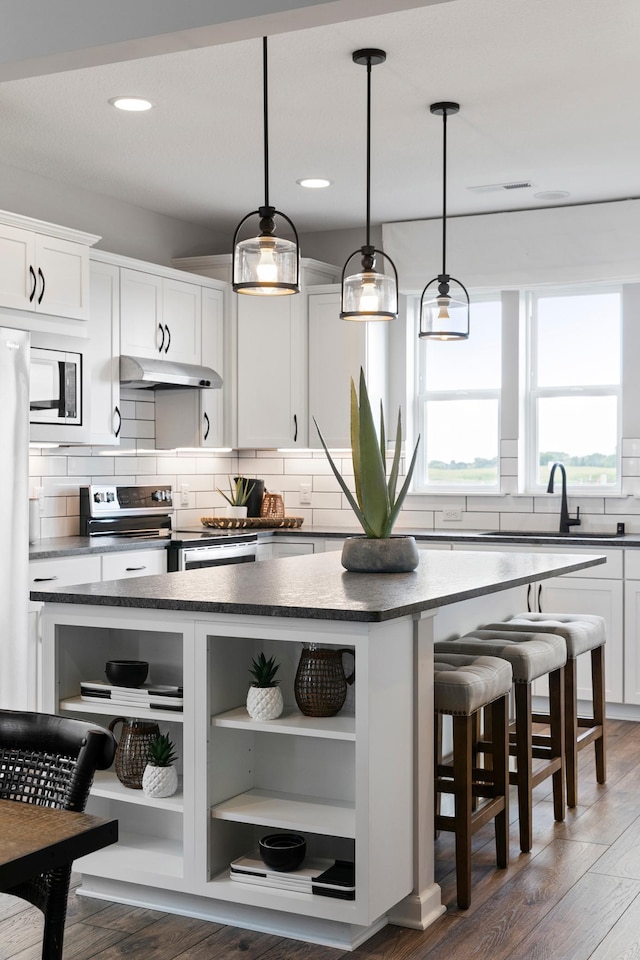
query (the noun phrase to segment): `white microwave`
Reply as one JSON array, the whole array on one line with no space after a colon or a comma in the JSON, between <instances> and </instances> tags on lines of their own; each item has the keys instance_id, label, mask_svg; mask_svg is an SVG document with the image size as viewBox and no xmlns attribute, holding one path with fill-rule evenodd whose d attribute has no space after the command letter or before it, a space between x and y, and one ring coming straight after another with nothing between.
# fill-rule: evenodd
<instances>
[{"instance_id":1,"label":"white microwave","mask_svg":"<svg viewBox=\"0 0 640 960\"><path fill-rule=\"evenodd\" d=\"M82 384L82 353L31 346L30 355L30 420L31 424L81 425L83 421Z\"/></svg>"}]
</instances>

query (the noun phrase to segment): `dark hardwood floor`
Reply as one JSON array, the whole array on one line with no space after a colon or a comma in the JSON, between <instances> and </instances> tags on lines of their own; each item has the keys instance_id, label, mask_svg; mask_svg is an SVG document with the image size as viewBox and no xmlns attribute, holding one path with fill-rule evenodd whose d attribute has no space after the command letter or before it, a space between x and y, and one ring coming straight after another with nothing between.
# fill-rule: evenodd
<instances>
[{"instance_id":1,"label":"dark hardwood floor","mask_svg":"<svg viewBox=\"0 0 640 960\"><path fill-rule=\"evenodd\" d=\"M494 868L492 826L476 835L471 909L462 912L456 909L451 837L443 833L436 843L437 875L448 911L425 932L388 926L352 954L193 919L71 896L65 941L64 960L298 960L423 960L624 960L640 959L640 724L610 720L608 727L608 784L596 785L592 748L581 753L579 806L568 813L565 823L555 824L547 782L539 787L534 814L535 847L530 855L519 854L516 823L512 823L512 863L506 871ZM42 924L40 912L13 898L0 895L0 960L39 960Z\"/></svg>"}]
</instances>

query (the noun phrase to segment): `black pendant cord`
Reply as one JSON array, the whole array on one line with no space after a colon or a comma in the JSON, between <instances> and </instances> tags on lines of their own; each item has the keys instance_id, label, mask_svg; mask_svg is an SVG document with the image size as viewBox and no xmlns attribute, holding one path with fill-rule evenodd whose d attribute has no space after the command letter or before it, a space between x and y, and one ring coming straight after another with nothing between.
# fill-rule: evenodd
<instances>
[{"instance_id":1,"label":"black pendant cord","mask_svg":"<svg viewBox=\"0 0 640 960\"><path fill-rule=\"evenodd\" d=\"M371 58L367 58L367 140L366 163L366 246L370 248L370 188L371 166Z\"/></svg>"},{"instance_id":2,"label":"black pendant cord","mask_svg":"<svg viewBox=\"0 0 640 960\"><path fill-rule=\"evenodd\" d=\"M268 74L267 51L267 37L263 36L263 115L264 137L264 168L265 190L265 207L269 208L269 157L268 134Z\"/></svg>"},{"instance_id":3,"label":"black pendant cord","mask_svg":"<svg viewBox=\"0 0 640 960\"><path fill-rule=\"evenodd\" d=\"M443 200L442 245L442 254L443 258L442 265L442 276L446 275L446 231L447 211L446 207L447 197L447 112L445 108L443 115Z\"/></svg>"}]
</instances>

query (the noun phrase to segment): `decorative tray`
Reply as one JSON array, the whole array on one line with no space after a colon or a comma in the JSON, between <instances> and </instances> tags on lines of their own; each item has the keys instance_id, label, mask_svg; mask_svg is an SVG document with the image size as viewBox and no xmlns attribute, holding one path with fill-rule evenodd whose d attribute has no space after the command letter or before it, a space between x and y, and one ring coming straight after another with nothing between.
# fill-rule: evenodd
<instances>
[{"instance_id":1,"label":"decorative tray","mask_svg":"<svg viewBox=\"0 0 640 960\"><path fill-rule=\"evenodd\" d=\"M304 518L298 517L288 517L276 518L262 517L240 518L216 517L201 517L201 523L207 527L221 529L237 529L260 528L264 529L287 528L297 528L302 526Z\"/></svg>"}]
</instances>

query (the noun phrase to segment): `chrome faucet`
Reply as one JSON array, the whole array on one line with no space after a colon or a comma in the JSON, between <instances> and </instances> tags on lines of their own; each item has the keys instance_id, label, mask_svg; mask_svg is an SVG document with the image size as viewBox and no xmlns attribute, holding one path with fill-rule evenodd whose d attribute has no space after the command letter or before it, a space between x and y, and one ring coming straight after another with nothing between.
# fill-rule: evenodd
<instances>
[{"instance_id":1,"label":"chrome faucet","mask_svg":"<svg viewBox=\"0 0 640 960\"><path fill-rule=\"evenodd\" d=\"M557 467L559 468L562 476L561 500L560 521L559 533L570 533L570 526L581 525L580 512L579 506L575 518L571 518L569 515L567 499L567 488L566 471L563 463L559 462L554 462L551 467L547 489L547 493L554 493L554 475Z\"/></svg>"}]
</instances>

